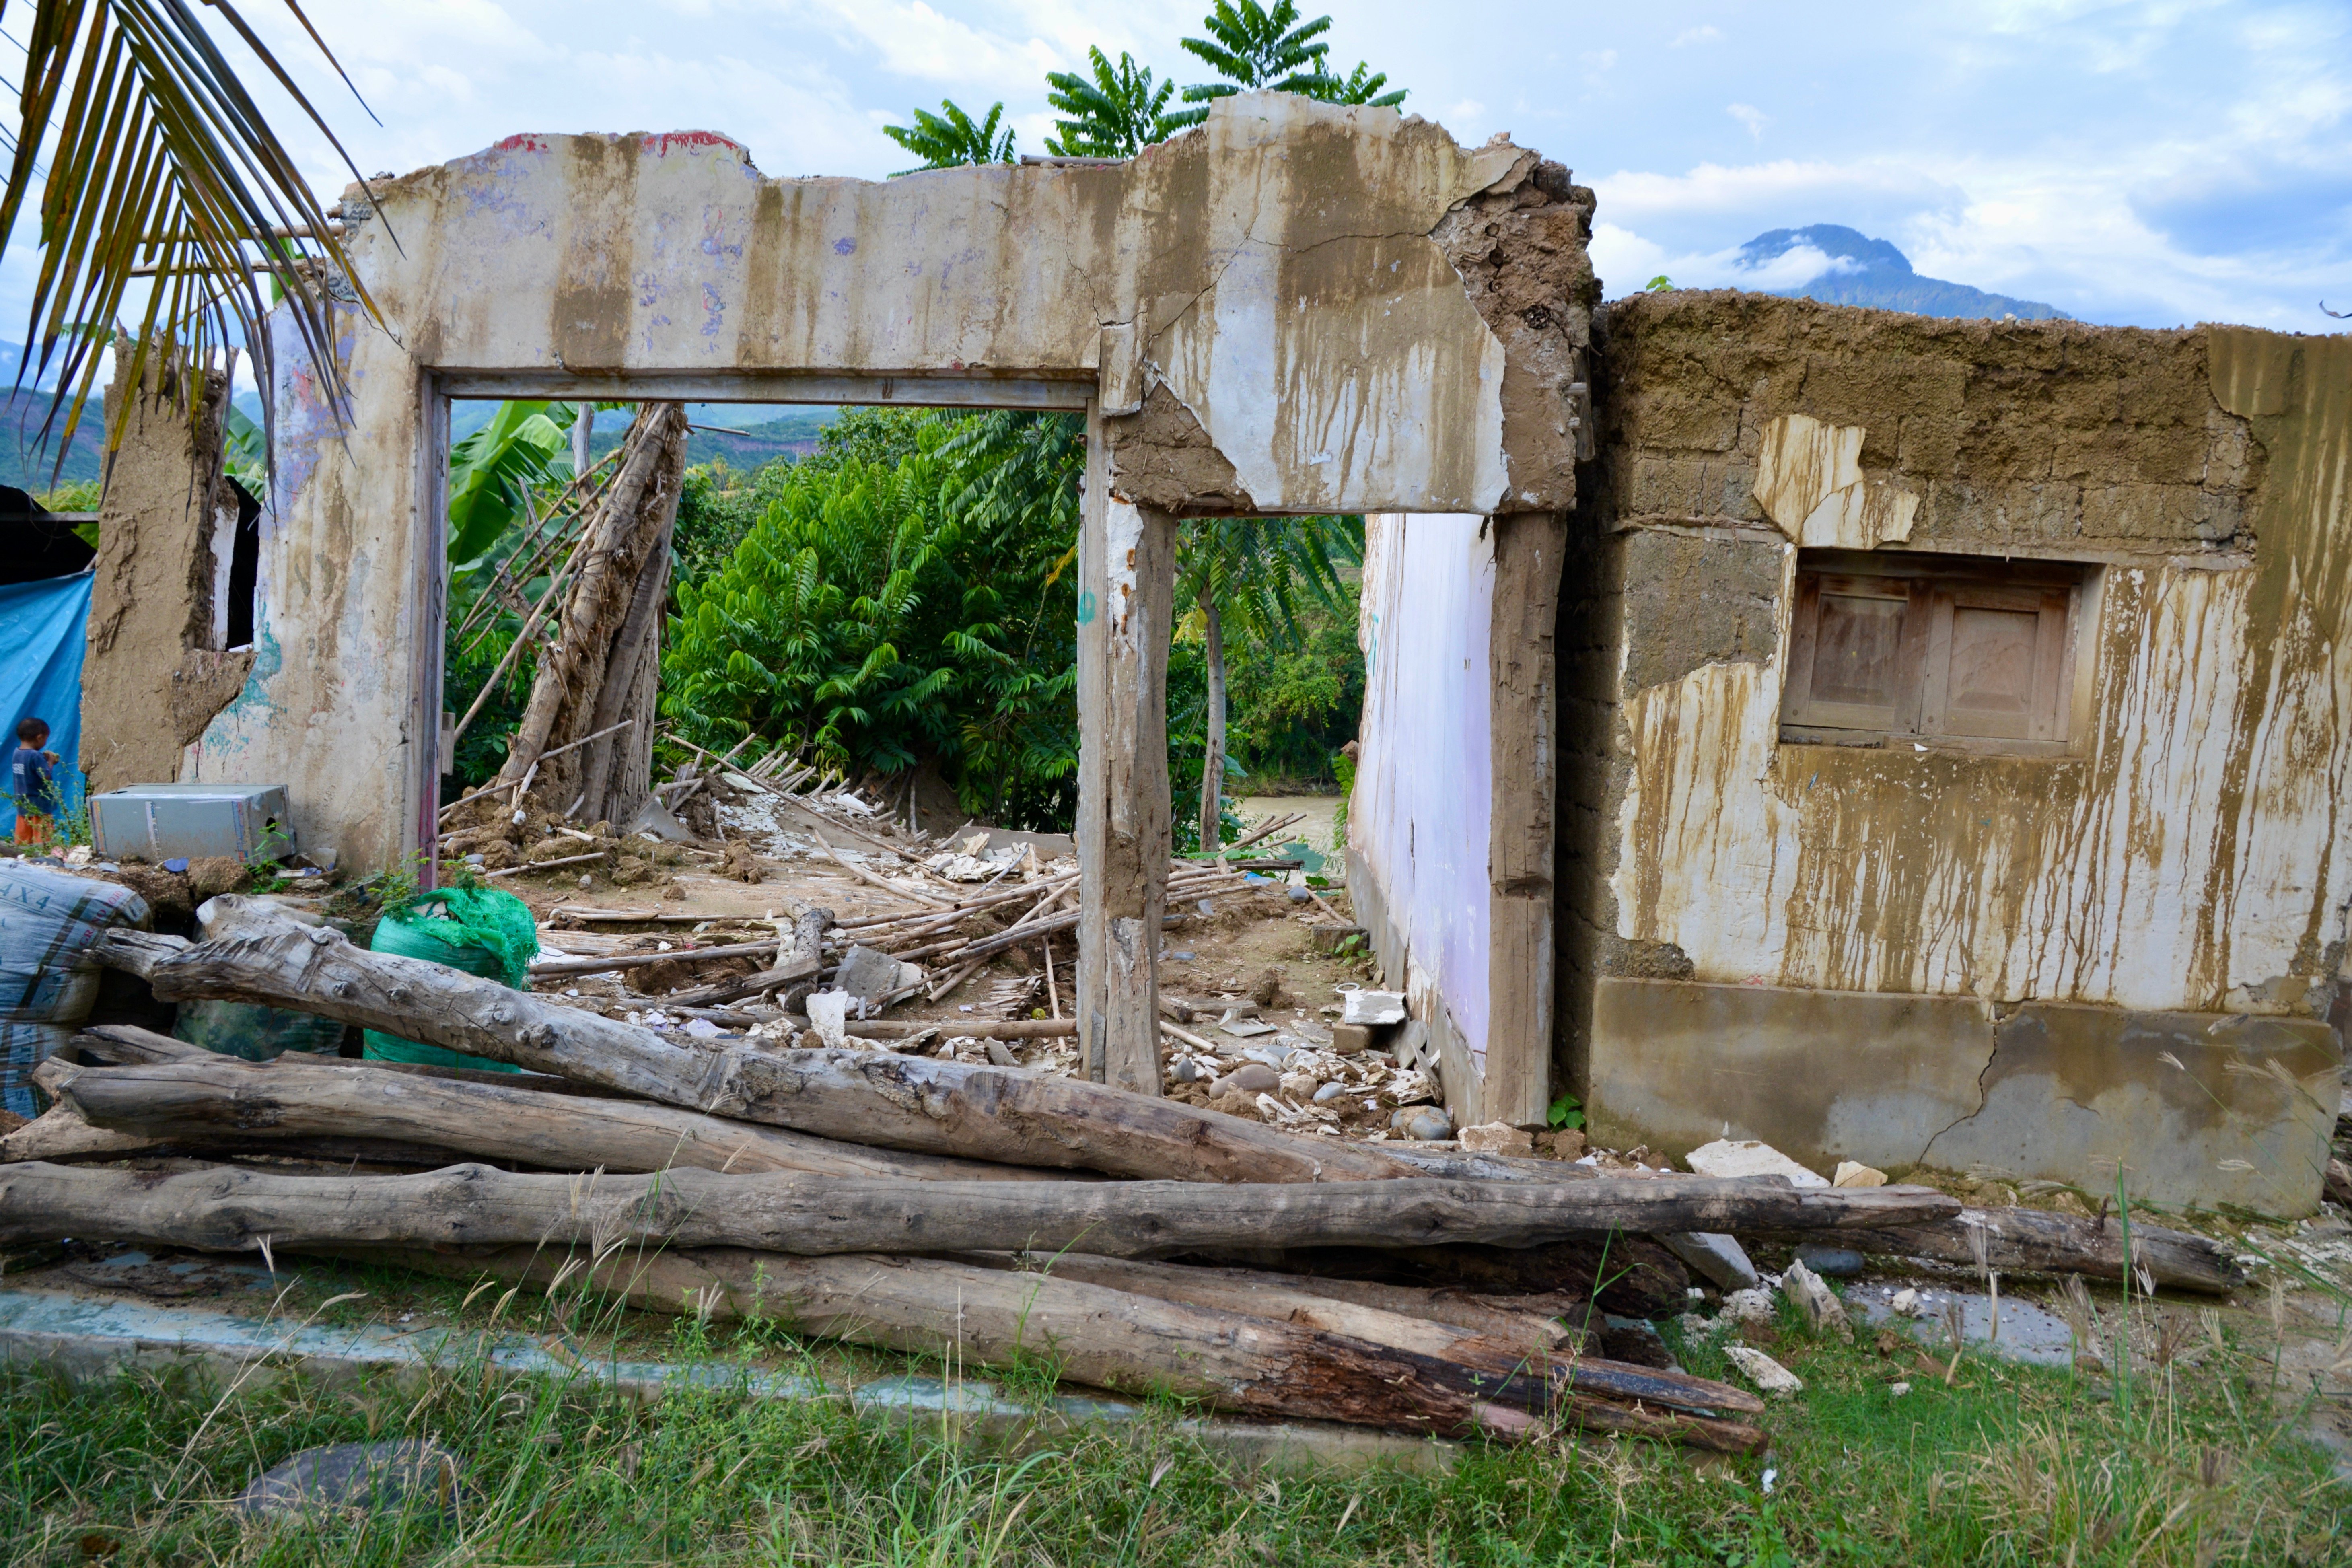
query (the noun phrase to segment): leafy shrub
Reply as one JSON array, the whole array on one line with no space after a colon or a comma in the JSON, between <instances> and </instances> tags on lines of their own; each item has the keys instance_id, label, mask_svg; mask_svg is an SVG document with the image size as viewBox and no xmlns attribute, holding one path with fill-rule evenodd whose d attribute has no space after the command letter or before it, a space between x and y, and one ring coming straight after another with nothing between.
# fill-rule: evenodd
<instances>
[{"instance_id":1,"label":"leafy shrub","mask_svg":"<svg viewBox=\"0 0 2352 1568\"><path fill-rule=\"evenodd\" d=\"M1082 434L1070 417L998 413L963 418L878 410L828 430L819 454L782 470L764 508L725 564L699 580L681 580L664 659L664 716L698 742L722 750L748 730L803 743L847 772L891 774L933 758L968 811L1000 821L1063 827L1074 816L1076 753L1074 563Z\"/></svg>"}]
</instances>

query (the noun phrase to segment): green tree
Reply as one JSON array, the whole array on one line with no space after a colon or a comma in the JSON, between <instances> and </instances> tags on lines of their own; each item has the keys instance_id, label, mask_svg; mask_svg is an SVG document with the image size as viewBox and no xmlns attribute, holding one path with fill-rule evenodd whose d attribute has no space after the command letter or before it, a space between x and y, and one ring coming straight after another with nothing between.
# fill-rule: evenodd
<instances>
[{"instance_id":1,"label":"green tree","mask_svg":"<svg viewBox=\"0 0 2352 1568\"><path fill-rule=\"evenodd\" d=\"M1202 106L1180 111L1171 120L1180 127L1202 123L1213 100L1243 91L1272 89L1339 103L1393 107L1404 101L1405 90L1383 91L1388 79L1360 61L1349 77L1333 76L1327 66L1328 44L1321 40L1332 24L1329 16L1301 22L1295 0L1278 0L1270 7L1262 7L1256 0L1218 0L1202 23L1210 37L1182 39L1182 47L1218 72L1224 80L1190 86L1183 90L1183 101Z\"/></svg>"},{"instance_id":2,"label":"green tree","mask_svg":"<svg viewBox=\"0 0 2352 1568\"><path fill-rule=\"evenodd\" d=\"M748 730L803 742L849 771L890 773L934 759L970 811L999 820L1066 827L1074 810L1076 758L1074 539L1084 434L1070 417L1001 413L958 419L882 409L824 454L785 469L775 496L727 563L702 582L682 582L664 662L664 714L691 739L723 749ZM855 454L857 441L902 435L911 426L915 446L875 462Z\"/></svg>"},{"instance_id":3,"label":"green tree","mask_svg":"<svg viewBox=\"0 0 2352 1568\"><path fill-rule=\"evenodd\" d=\"M1089 47L1092 80L1072 72L1049 73L1049 105L1066 117L1056 121L1061 136L1047 140L1048 152L1057 157L1130 158L1144 147L1163 140L1188 122L1182 115L1167 113L1167 106L1175 90L1174 81L1156 81L1153 74L1123 52L1115 66L1099 47Z\"/></svg>"},{"instance_id":4,"label":"green tree","mask_svg":"<svg viewBox=\"0 0 2352 1568\"><path fill-rule=\"evenodd\" d=\"M1007 125L999 130L1004 109L1001 101L991 106L984 120L977 121L951 100L943 100L938 115L919 108L913 110L913 126L885 125L884 133L923 161L917 168L898 172L891 178L929 169L1014 162L1014 132Z\"/></svg>"},{"instance_id":5,"label":"green tree","mask_svg":"<svg viewBox=\"0 0 2352 1568\"><path fill-rule=\"evenodd\" d=\"M1197 813L1199 847L1211 849L1220 839L1221 800L1227 759L1227 665L1225 637L1229 626L1260 646L1292 649L1301 643L1301 611L1309 603L1335 612L1346 606L1349 590L1340 571L1362 563L1363 521L1351 517L1203 519L1186 523L1179 543L1177 602L1192 605L1186 630L1203 643L1205 658L1204 742Z\"/></svg>"},{"instance_id":6,"label":"green tree","mask_svg":"<svg viewBox=\"0 0 2352 1568\"><path fill-rule=\"evenodd\" d=\"M158 341L173 343L200 373L178 380L192 413L220 350L241 340L266 389L274 382L275 348L262 321L282 293L299 343L338 406L343 384L331 346L337 328L327 277L349 279L363 310L374 313L316 196L194 7L168 0L35 0L24 36L18 119L0 216L0 247L37 190L39 264L33 273L27 331L16 384L56 370L58 390L50 416L61 456L68 447L109 345L126 341L134 382ZM222 17L359 178L334 133L229 0L213 0L202 10ZM117 329L134 283L146 291L135 325ZM331 63L335 62L297 4L287 7ZM109 444L119 441L129 400L110 417ZM309 237L298 246L279 237L288 229Z\"/></svg>"}]
</instances>

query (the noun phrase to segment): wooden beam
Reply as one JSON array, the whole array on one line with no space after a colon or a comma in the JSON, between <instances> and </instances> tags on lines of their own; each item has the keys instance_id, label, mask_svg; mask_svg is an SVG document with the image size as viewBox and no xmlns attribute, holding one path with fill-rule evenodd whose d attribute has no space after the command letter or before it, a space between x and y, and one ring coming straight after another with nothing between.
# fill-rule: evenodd
<instances>
[{"instance_id":1,"label":"wooden beam","mask_svg":"<svg viewBox=\"0 0 2352 1568\"><path fill-rule=\"evenodd\" d=\"M1160 1092L1156 971L1171 840L1166 755L1165 681L1171 620L1177 524L1171 515L1111 495L1098 420L1090 413L1087 483L1081 521L1078 626L1081 748L1077 844L1082 875L1076 1014L1084 1068L1092 1080L1154 1096Z\"/></svg>"},{"instance_id":2,"label":"wooden beam","mask_svg":"<svg viewBox=\"0 0 2352 1568\"><path fill-rule=\"evenodd\" d=\"M1554 1005L1554 869L1559 724L1555 628L1565 534L1564 521L1555 513L1525 513L1493 518L1495 571L1489 625L1490 787L1486 1052L1479 1105L1481 1120L1536 1128L1545 1123L1549 1100Z\"/></svg>"}]
</instances>

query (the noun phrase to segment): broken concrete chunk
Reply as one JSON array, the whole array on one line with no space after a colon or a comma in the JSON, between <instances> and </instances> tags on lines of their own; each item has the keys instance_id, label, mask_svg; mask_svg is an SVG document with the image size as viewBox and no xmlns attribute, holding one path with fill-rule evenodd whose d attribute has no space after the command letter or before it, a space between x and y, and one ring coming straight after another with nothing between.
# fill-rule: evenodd
<instances>
[{"instance_id":1,"label":"broken concrete chunk","mask_svg":"<svg viewBox=\"0 0 2352 1568\"><path fill-rule=\"evenodd\" d=\"M1780 1291L1792 1303L1813 1333L1833 1332L1850 1342L1853 1335L1843 1302L1822 1279L1801 1261L1792 1262L1781 1277Z\"/></svg>"},{"instance_id":2,"label":"broken concrete chunk","mask_svg":"<svg viewBox=\"0 0 2352 1568\"><path fill-rule=\"evenodd\" d=\"M409 1439L372 1444L347 1444L302 1450L257 1477L236 1498L236 1506L247 1515L266 1518L314 1511L339 1514L352 1509L423 1514L454 1508L460 1486L457 1457L430 1440Z\"/></svg>"},{"instance_id":3,"label":"broken concrete chunk","mask_svg":"<svg viewBox=\"0 0 2352 1568\"><path fill-rule=\"evenodd\" d=\"M1658 1239L1693 1271L1727 1291L1754 1290L1759 1283L1759 1276L1742 1247L1731 1235L1718 1233L1683 1233L1663 1235Z\"/></svg>"},{"instance_id":4,"label":"broken concrete chunk","mask_svg":"<svg viewBox=\"0 0 2352 1568\"><path fill-rule=\"evenodd\" d=\"M1724 1179L1769 1175L1786 1176L1797 1187L1818 1188L1831 1185L1824 1178L1759 1141L1718 1140L1691 1151L1685 1162L1694 1173Z\"/></svg>"},{"instance_id":5,"label":"broken concrete chunk","mask_svg":"<svg viewBox=\"0 0 2352 1568\"><path fill-rule=\"evenodd\" d=\"M1531 1133L1505 1122L1497 1121L1462 1128L1459 1136L1465 1152L1504 1154L1532 1154L1533 1143Z\"/></svg>"},{"instance_id":6,"label":"broken concrete chunk","mask_svg":"<svg viewBox=\"0 0 2352 1568\"><path fill-rule=\"evenodd\" d=\"M1771 1325L1777 1316L1771 1295L1763 1289L1735 1289L1726 1297L1721 1312L1721 1319L1734 1324Z\"/></svg>"},{"instance_id":7,"label":"broken concrete chunk","mask_svg":"<svg viewBox=\"0 0 2352 1568\"><path fill-rule=\"evenodd\" d=\"M1372 1030L1370 1026L1339 1023L1332 1027L1331 1049L1344 1056L1360 1054L1371 1045Z\"/></svg>"},{"instance_id":8,"label":"broken concrete chunk","mask_svg":"<svg viewBox=\"0 0 2352 1568\"><path fill-rule=\"evenodd\" d=\"M1257 1019L1238 1019L1228 1023L1222 1023L1218 1026L1222 1033L1238 1038L1250 1038L1276 1033L1278 1026Z\"/></svg>"},{"instance_id":9,"label":"broken concrete chunk","mask_svg":"<svg viewBox=\"0 0 2352 1568\"><path fill-rule=\"evenodd\" d=\"M1407 1021L1405 999L1402 994L1358 990L1343 994L1341 1023L1378 1026L1393 1026Z\"/></svg>"},{"instance_id":10,"label":"broken concrete chunk","mask_svg":"<svg viewBox=\"0 0 2352 1568\"><path fill-rule=\"evenodd\" d=\"M844 957L835 982L836 989L863 1003L877 1002L896 992L922 982L922 971L881 951L854 944Z\"/></svg>"},{"instance_id":11,"label":"broken concrete chunk","mask_svg":"<svg viewBox=\"0 0 2352 1568\"><path fill-rule=\"evenodd\" d=\"M840 1048L845 1045L846 1015L850 997L842 991L813 992L806 997L805 1005L812 1027L821 1046L825 1048Z\"/></svg>"},{"instance_id":12,"label":"broken concrete chunk","mask_svg":"<svg viewBox=\"0 0 2352 1568\"><path fill-rule=\"evenodd\" d=\"M1888 1179L1884 1172L1853 1161L1843 1161L1837 1166L1832 1177L1832 1185L1836 1187L1878 1187L1886 1185Z\"/></svg>"},{"instance_id":13,"label":"broken concrete chunk","mask_svg":"<svg viewBox=\"0 0 2352 1568\"><path fill-rule=\"evenodd\" d=\"M1764 1352L1745 1345L1728 1344L1724 1347L1725 1355L1760 1392L1772 1398L1784 1398L1802 1391L1804 1384L1801 1379Z\"/></svg>"},{"instance_id":14,"label":"broken concrete chunk","mask_svg":"<svg viewBox=\"0 0 2352 1568\"><path fill-rule=\"evenodd\" d=\"M1281 1075L1279 1081L1282 1092L1295 1100L1310 1100L1319 1087L1319 1081L1312 1074L1294 1071Z\"/></svg>"},{"instance_id":15,"label":"broken concrete chunk","mask_svg":"<svg viewBox=\"0 0 2352 1568\"><path fill-rule=\"evenodd\" d=\"M991 1039L985 1042L984 1048L986 1056L992 1065L1002 1068L1017 1068L1022 1065L1009 1047L1001 1041Z\"/></svg>"}]
</instances>

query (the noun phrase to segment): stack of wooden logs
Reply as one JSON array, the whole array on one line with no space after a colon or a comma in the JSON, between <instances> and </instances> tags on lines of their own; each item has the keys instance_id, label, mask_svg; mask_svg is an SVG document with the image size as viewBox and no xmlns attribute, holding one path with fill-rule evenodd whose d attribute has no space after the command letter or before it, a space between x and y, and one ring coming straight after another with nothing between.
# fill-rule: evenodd
<instances>
[{"instance_id":1,"label":"stack of wooden logs","mask_svg":"<svg viewBox=\"0 0 2352 1568\"><path fill-rule=\"evenodd\" d=\"M225 998L298 1010L513 1064L517 1076L288 1055L263 1065L218 1057L133 1028L94 1027L41 1071L56 1108L1 1142L0 1239L74 1238L398 1260L425 1271L537 1284L586 1279L652 1311L761 1315L812 1335L990 1363L1049 1353L1071 1381L1128 1391L1169 1390L1240 1415L1338 1421L1413 1433L1526 1440L1569 1427L1753 1453L1765 1444L1758 1398L1723 1384L1592 1354L1604 1313L1651 1318L1683 1310L1687 1276L1654 1236L1689 1232L1835 1233L1916 1251L1955 1244L1960 1205L1927 1188L1800 1189L1776 1180L1604 1179L1563 1164L1339 1143L1075 1079L877 1051L785 1049L655 1032L256 912L202 942L122 930L99 939L98 961L144 978L160 1000ZM2138 1268L2198 1272L2210 1258L2175 1259L2135 1226Z\"/></svg>"}]
</instances>

